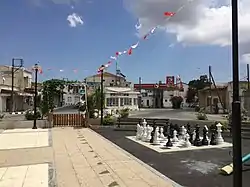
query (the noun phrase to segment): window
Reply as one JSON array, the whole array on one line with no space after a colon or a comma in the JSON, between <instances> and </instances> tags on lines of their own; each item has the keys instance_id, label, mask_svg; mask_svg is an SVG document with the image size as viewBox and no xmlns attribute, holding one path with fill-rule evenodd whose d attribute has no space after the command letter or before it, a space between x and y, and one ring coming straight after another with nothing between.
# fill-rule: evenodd
<instances>
[{"instance_id":1,"label":"window","mask_svg":"<svg viewBox=\"0 0 250 187\"><path fill-rule=\"evenodd\" d=\"M67 100L68 102L72 102L72 97L68 97Z\"/></svg>"},{"instance_id":2,"label":"window","mask_svg":"<svg viewBox=\"0 0 250 187\"><path fill-rule=\"evenodd\" d=\"M118 98L107 98L106 101L106 105L109 106L118 106Z\"/></svg>"},{"instance_id":3,"label":"window","mask_svg":"<svg viewBox=\"0 0 250 187\"><path fill-rule=\"evenodd\" d=\"M132 98L129 98L129 105L132 105Z\"/></svg>"},{"instance_id":4,"label":"window","mask_svg":"<svg viewBox=\"0 0 250 187\"><path fill-rule=\"evenodd\" d=\"M115 85L113 83L112 84L111 82L110 85L111 87Z\"/></svg>"},{"instance_id":5,"label":"window","mask_svg":"<svg viewBox=\"0 0 250 187\"><path fill-rule=\"evenodd\" d=\"M120 98L120 106L124 106L124 98Z\"/></svg>"},{"instance_id":6,"label":"window","mask_svg":"<svg viewBox=\"0 0 250 187\"><path fill-rule=\"evenodd\" d=\"M137 98L134 98L133 100L133 104L136 105L138 104L137 100L138 102Z\"/></svg>"}]
</instances>

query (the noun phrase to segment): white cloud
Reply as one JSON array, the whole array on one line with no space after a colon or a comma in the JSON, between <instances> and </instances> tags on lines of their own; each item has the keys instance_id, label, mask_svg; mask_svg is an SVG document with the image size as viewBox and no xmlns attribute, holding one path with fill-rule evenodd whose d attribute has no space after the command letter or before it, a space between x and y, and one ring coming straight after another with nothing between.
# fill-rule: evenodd
<instances>
[{"instance_id":1,"label":"white cloud","mask_svg":"<svg viewBox=\"0 0 250 187\"><path fill-rule=\"evenodd\" d=\"M185 45L209 45L222 46L220 47L231 45L231 9L230 0L190 0L191 2L187 0L124 0L125 7L138 18L142 26L141 30L139 32L140 35L145 34L151 27L158 25L169 33L176 35L176 41ZM246 61L247 55L250 63L250 26L249 22L250 18L250 0L239 0L239 32L240 52L242 56L242 61ZM173 17L166 22L166 16L164 19L163 13L167 11L175 12L184 5L184 8Z\"/></svg>"},{"instance_id":2,"label":"white cloud","mask_svg":"<svg viewBox=\"0 0 250 187\"><path fill-rule=\"evenodd\" d=\"M83 21L81 17L82 16L77 15L79 14L73 13L70 15L68 15L67 20L69 22L69 26L72 27L76 27L78 25L83 25L84 22Z\"/></svg>"}]
</instances>

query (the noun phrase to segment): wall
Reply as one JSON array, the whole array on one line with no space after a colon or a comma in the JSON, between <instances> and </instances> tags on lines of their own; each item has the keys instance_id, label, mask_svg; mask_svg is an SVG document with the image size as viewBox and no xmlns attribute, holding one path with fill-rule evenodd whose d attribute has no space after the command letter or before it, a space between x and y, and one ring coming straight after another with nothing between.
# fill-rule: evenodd
<instances>
[{"instance_id":1,"label":"wall","mask_svg":"<svg viewBox=\"0 0 250 187\"><path fill-rule=\"evenodd\" d=\"M79 103L77 102L81 102L80 101L81 96L78 94L65 94L63 95L64 99L64 105L73 105Z\"/></svg>"}]
</instances>

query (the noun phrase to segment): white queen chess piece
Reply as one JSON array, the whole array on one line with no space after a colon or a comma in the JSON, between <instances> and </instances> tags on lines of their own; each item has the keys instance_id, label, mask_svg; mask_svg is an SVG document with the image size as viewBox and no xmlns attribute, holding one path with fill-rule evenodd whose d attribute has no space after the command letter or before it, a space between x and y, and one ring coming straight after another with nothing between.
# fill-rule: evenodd
<instances>
[{"instance_id":1,"label":"white queen chess piece","mask_svg":"<svg viewBox=\"0 0 250 187\"><path fill-rule=\"evenodd\" d=\"M222 127L221 123L219 123L215 126L217 127L217 132L216 141L217 145L220 145L224 143L224 140L221 133L222 131Z\"/></svg>"},{"instance_id":2,"label":"white queen chess piece","mask_svg":"<svg viewBox=\"0 0 250 187\"><path fill-rule=\"evenodd\" d=\"M153 144L157 145L161 143L160 142L158 138L159 136L159 127L156 127L154 134L153 140Z\"/></svg>"}]
</instances>

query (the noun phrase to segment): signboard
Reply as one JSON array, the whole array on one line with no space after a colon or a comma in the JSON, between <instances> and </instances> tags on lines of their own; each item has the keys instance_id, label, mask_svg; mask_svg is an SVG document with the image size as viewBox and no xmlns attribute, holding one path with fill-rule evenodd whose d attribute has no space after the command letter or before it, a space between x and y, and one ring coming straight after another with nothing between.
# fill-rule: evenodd
<instances>
[{"instance_id":1,"label":"signboard","mask_svg":"<svg viewBox=\"0 0 250 187\"><path fill-rule=\"evenodd\" d=\"M174 78L176 77L172 76L166 76L166 85L169 86L174 86L175 83L175 79Z\"/></svg>"},{"instance_id":2,"label":"signboard","mask_svg":"<svg viewBox=\"0 0 250 187\"><path fill-rule=\"evenodd\" d=\"M85 94L85 90L84 89L80 89L79 92L80 95L84 95Z\"/></svg>"}]
</instances>

